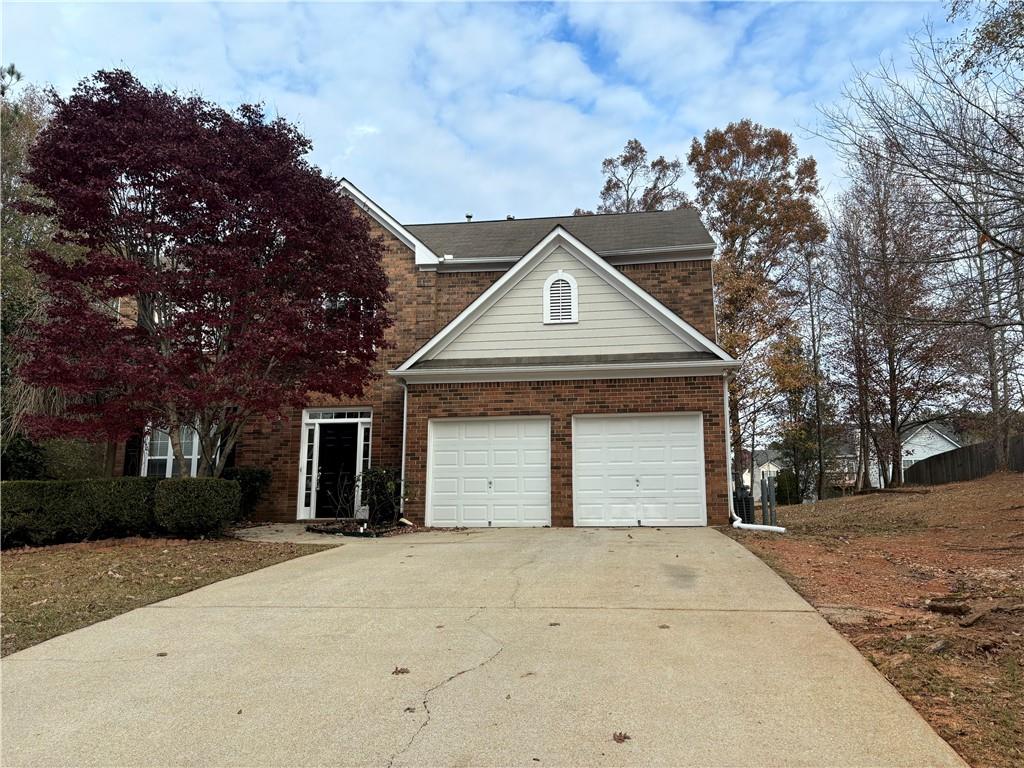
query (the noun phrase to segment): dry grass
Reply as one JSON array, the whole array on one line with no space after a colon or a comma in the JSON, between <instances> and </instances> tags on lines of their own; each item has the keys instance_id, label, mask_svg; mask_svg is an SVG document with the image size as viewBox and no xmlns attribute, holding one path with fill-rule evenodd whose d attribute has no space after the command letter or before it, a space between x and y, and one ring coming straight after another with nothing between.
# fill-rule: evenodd
<instances>
[{"instance_id":1,"label":"dry grass","mask_svg":"<svg viewBox=\"0 0 1024 768\"><path fill-rule=\"evenodd\" d=\"M778 571L879 669L965 759L974 766L1010 767L1024 764L1024 602L1024 476L1005 473L966 483L892 493L877 493L779 509L779 520L790 529L786 537L733 531L734 536ZM927 609L927 601L939 597L963 600L972 610L993 609L970 626L960 626L964 617L941 615Z\"/></svg>"},{"instance_id":2,"label":"dry grass","mask_svg":"<svg viewBox=\"0 0 1024 768\"><path fill-rule=\"evenodd\" d=\"M141 606L187 592L204 585L318 551L326 547L308 545L259 543L228 539L192 541L161 539L125 539L5 551L0 558L0 586L2 655L13 653L48 639L112 617Z\"/></svg>"}]
</instances>

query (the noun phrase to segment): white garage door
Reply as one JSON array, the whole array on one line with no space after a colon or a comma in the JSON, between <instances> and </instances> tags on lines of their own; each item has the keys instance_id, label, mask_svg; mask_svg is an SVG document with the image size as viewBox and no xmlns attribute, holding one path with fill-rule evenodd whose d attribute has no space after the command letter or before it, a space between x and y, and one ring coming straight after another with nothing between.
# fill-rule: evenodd
<instances>
[{"instance_id":1,"label":"white garage door","mask_svg":"<svg viewBox=\"0 0 1024 768\"><path fill-rule=\"evenodd\" d=\"M550 524L550 421L546 418L510 419L439 419L429 421L429 434L426 523L435 526L542 526Z\"/></svg>"},{"instance_id":2,"label":"white garage door","mask_svg":"<svg viewBox=\"0 0 1024 768\"><path fill-rule=\"evenodd\" d=\"M576 416L573 420L573 477L574 523L579 526L706 525L702 422L700 414L674 414L607 416Z\"/></svg>"}]
</instances>

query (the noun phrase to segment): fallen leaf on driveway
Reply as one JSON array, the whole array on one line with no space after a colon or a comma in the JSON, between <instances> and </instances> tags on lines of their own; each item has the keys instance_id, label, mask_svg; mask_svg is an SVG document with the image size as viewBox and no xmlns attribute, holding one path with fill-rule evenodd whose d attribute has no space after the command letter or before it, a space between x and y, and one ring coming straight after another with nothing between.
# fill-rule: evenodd
<instances>
[{"instance_id":1,"label":"fallen leaf on driveway","mask_svg":"<svg viewBox=\"0 0 1024 768\"><path fill-rule=\"evenodd\" d=\"M631 739L630 735L624 732L614 732L612 739L617 743L623 743L626 741Z\"/></svg>"},{"instance_id":2,"label":"fallen leaf on driveway","mask_svg":"<svg viewBox=\"0 0 1024 768\"><path fill-rule=\"evenodd\" d=\"M398 675L407 674L411 671L408 668L396 666L394 670L392 671L391 675Z\"/></svg>"}]
</instances>

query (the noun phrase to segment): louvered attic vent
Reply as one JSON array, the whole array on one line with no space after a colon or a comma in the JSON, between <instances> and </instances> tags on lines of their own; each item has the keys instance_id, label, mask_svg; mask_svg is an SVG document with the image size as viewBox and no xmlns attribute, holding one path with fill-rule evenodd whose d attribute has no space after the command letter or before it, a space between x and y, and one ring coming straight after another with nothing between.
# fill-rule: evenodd
<instances>
[{"instance_id":1,"label":"louvered attic vent","mask_svg":"<svg viewBox=\"0 0 1024 768\"><path fill-rule=\"evenodd\" d=\"M544 324L571 323L577 322L578 316L577 304L578 298L576 282L570 274L559 271L548 278L545 284L544 305Z\"/></svg>"}]
</instances>

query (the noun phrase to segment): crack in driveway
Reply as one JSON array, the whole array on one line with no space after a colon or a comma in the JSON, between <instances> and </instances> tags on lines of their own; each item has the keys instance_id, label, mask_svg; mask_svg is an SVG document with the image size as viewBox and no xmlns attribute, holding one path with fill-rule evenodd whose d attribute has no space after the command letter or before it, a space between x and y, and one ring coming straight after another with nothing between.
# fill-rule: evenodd
<instances>
[{"instance_id":1,"label":"crack in driveway","mask_svg":"<svg viewBox=\"0 0 1024 768\"><path fill-rule=\"evenodd\" d=\"M540 553L535 550L532 556L527 560L517 565L510 570L510 574L515 581L512 593L509 598L510 603L512 608L518 608L517 600L522 584L522 580L519 575L518 571L523 568L536 563Z\"/></svg>"},{"instance_id":2,"label":"crack in driveway","mask_svg":"<svg viewBox=\"0 0 1024 768\"><path fill-rule=\"evenodd\" d=\"M484 629L472 625L471 622L484 611L486 607L482 606L464 620L466 624L471 626L478 632L499 645L498 650L485 659L474 665L456 672L440 682L429 688L423 694L422 703L426 716L403 748L392 755L387 764L388 768L392 768L396 760L410 750L417 738L430 722L432 715L429 704L430 695L460 677L483 667L495 659L505 649L502 642Z\"/></svg>"}]
</instances>

